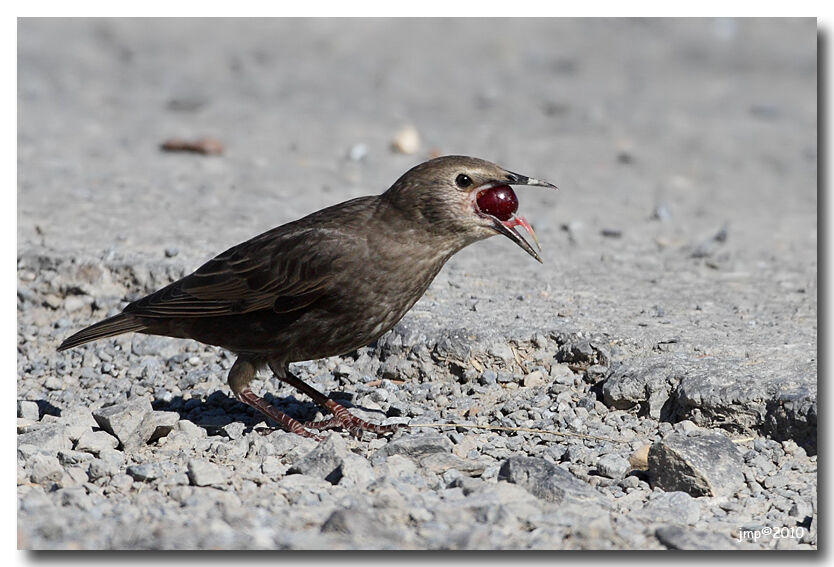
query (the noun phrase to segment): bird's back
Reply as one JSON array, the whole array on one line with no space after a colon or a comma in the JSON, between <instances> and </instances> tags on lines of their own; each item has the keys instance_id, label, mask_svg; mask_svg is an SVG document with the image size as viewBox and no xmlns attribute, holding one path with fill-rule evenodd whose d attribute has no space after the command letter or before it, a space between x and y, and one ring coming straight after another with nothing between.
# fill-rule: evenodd
<instances>
[{"instance_id":1,"label":"bird's back","mask_svg":"<svg viewBox=\"0 0 834 567\"><path fill-rule=\"evenodd\" d=\"M115 322L127 330L196 340L238 352L278 356L289 362L342 354L373 341L393 326L424 292L451 253L424 246L415 248L407 223L377 197L363 197L335 205L263 233L220 254L189 275L128 305ZM100 337L86 336L82 342Z\"/></svg>"}]
</instances>

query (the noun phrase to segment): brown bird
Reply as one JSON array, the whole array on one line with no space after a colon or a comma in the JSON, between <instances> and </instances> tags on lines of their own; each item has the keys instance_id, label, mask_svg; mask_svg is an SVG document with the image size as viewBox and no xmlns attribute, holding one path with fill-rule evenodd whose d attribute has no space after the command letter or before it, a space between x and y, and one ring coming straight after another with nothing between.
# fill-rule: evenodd
<instances>
[{"instance_id":1,"label":"brown bird","mask_svg":"<svg viewBox=\"0 0 834 567\"><path fill-rule=\"evenodd\" d=\"M541 263L538 254L514 228L521 225L539 245L528 222L516 214L518 200L509 185L556 186L511 172L485 160L460 156L446 156L430 160L409 170L382 195L361 197L337 204L273 229L225 251L189 275L126 306L123 312L86 328L68 338L58 347L59 352L91 341L128 332L187 338L228 349L238 355L227 378L236 397L295 434L318 438L311 430L341 427L356 435L364 429L378 434L392 432L396 427L370 424L291 374L288 364L343 354L371 343L394 326L419 299L447 260L465 246L498 233L506 236ZM279 411L248 387L258 369L268 365L277 378L293 386L334 415L318 422L301 422Z\"/></svg>"}]
</instances>

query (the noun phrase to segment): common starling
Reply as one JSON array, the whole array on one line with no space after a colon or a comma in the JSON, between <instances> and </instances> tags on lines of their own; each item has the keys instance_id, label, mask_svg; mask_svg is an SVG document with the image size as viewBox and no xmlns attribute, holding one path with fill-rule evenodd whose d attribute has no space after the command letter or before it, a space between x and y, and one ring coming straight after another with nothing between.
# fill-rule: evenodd
<instances>
[{"instance_id":1,"label":"common starling","mask_svg":"<svg viewBox=\"0 0 834 567\"><path fill-rule=\"evenodd\" d=\"M263 233L220 254L189 275L127 305L121 313L86 328L66 339L58 348L59 352L94 340L129 332L188 338L225 348L238 355L227 379L237 399L263 413L289 431L307 437L319 438L312 430L342 427L355 435L364 429L381 435L397 428L367 423L293 375L288 364L343 354L371 343L393 327L418 300L448 259L466 245L502 233L541 263L538 254L514 227L521 226L537 241L529 223L516 213L518 202L509 184L556 187L549 183L513 173L485 160L461 156L447 156L429 160L409 170L381 195L361 197L331 206ZM258 369L267 365L276 377L307 395L334 415L318 422L302 422L283 414L248 387Z\"/></svg>"}]
</instances>

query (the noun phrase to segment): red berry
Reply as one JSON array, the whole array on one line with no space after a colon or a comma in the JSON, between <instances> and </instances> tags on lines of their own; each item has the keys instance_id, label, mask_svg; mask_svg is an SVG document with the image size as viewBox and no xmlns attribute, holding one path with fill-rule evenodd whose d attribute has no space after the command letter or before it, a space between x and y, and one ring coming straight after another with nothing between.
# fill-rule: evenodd
<instances>
[{"instance_id":1,"label":"red berry","mask_svg":"<svg viewBox=\"0 0 834 567\"><path fill-rule=\"evenodd\" d=\"M502 221L509 220L518 209L518 200L512 188L506 185L489 188L480 192L477 197L477 203L479 210L497 218Z\"/></svg>"}]
</instances>

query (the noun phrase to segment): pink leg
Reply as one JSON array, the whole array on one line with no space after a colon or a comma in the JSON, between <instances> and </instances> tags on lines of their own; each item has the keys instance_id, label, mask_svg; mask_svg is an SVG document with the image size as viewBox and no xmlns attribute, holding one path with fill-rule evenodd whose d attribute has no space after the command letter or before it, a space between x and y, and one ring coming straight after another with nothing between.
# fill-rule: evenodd
<instances>
[{"instance_id":1,"label":"pink leg","mask_svg":"<svg viewBox=\"0 0 834 567\"><path fill-rule=\"evenodd\" d=\"M262 398L258 396L247 387L236 395L237 399L246 404L254 408L282 426L286 430L304 437L312 438L319 441L324 438L306 430L304 424L281 412Z\"/></svg>"},{"instance_id":2,"label":"pink leg","mask_svg":"<svg viewBox=\"0 0 834 567\"><path fill-rule=\"evenodd\" d=\"M278 378L292 386L309 397L316 403L334 414L333 418L316 422L305 422L302 426L317 429L323 429L340 426L357 437L363 431L368 431L378 434L392 433L400 428L399 424L383 426L369 423L349 413L345 407L332 400L317 390L302 381L289 372L287 367L270 361L270 367Z\"/></svg>"}]
</instances>

